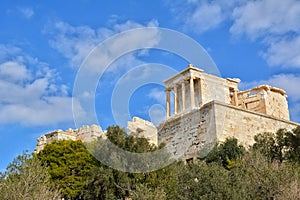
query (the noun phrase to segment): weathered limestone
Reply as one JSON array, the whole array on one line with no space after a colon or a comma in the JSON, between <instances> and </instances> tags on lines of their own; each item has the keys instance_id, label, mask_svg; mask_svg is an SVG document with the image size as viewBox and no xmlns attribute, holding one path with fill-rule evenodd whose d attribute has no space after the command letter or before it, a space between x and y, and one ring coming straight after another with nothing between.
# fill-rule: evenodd
<instances>
[{"instance_id":1,"label":"weathered limestone","mask_svg":"<svg viewBox=\"0 0 300 200\"><path fill-rule=\"evenodd\" d=\"M285 90L266 85L258 86L250 90L242 91L238 90L239 79L235 78L233 79L229 78L225 79L204 73L204 71L194 67L190 64L186 69L168 79L164 82L169 93L174 91L174 113L170 113L171 109L167 109L167 118L158 127L158 144L162 143L166 143L168 149L175 159L181 159L186 160L198 157L202 154L205 155L217 141L225 141L226 138L233 137L238 138L239 142L247 147L254 143L254 135L266 132L275 132L282 127L290 130L300 125L289 121L289 113ZM169 98L169 108L171 103Z\"/></svg>"},{"instance_id":2,"label":"weathered limestone","mask_svg":"<svg viewBox=\"0 0 300 200\"><path fill-rule=\"evenodd\" d=\"M50 143L56 140L71 140L75 141L76 140L80 140L84 142L89 142L99 138L106 138L105 134L102 130L100 126L94 125L90 125L92 126L84 126L78 129L69 129L65 131L60 130L56 130L45 134L39 137L38 140L37 145L35 149L35 153L39 153L40 151L44 149L45 145Z\"/></svg>"},{"instance_id":3,"label":"weathered limestone","mask_svg":"<svg viewBox=\"0 0 300 200\"><path fill-rule=\"evenodd\" d=\"M93 141L97 139L106 139L106 131L103 131L99 125L93 125L89 126L85 125L82 127L77 129L73 129L69 128L69 129L65 131L59 130L55 130L51 132L45 134L39 137L38 140L37 145L35 149L35 153L39 153L40 151L44 149L45 145L50 143L56 140L80 140L83 142L89 142ZM133 136L138 137L143 137L147 139L151 144L158 145L157 138L157 130L155 126L150 122L134 116L132 122L128 122L128 128Z\"/></svg>"},{"instance_id":4,"label":"weathered limestone","mask_svg":"<svg viewBox=\"0 0 300 200\"><path fill-rule=\"evenodd\" d=\"M217 140L216 127L215 128L214 115L212 105L207 104L201 108L196 108L187 112L177 115L171 118L169 118L158 126L158 144L165 143L168 150L170 152L174 159L178 159L187 160L191 158L198 157L199 151L205 149L206 147L210 147L214 145ZM208 148L208 152L210 149Z\"/></svg>"},{"instance_id":5,"label":"weathered limestone","mask_svg":"<svg viewBox=\"0 0 300 200\"><path fill-rule=\"evenodd\" d=\"M284 119L280 119L267 114L264 114L231 105L226 104L221 102L214 101L210 103L213 105L216 130L218 141L225 141L226 138L230 137L234 137L238 139L240 143L246 147L254 143L254 136L259 133L270 132L275 133L278 129L283 128L290 130L297 127L300 124Z\"/></svg>"},{"instance_id":6,"label":"weathered limestone","mask_svg":"<svg viewBox=\"0 0 300 200\"><path fill-rule=\"evenodd\" d=\"M147 139L148 139L149 143L156 145L157 145L158 141L157 140L157 130L155 126L150 122L134 116L131 122L129 120L127 127L132 135L136 137L143 137Z\"/></svg>"},{"instance_id":7,"label":"weathered limestone","mask_svg":"<svg viewBox=\"0 0 300 200\"><path fill-rule=\"evenodd\" d=\"M238 106L250 110L269 115L275 117L288 120L290 119L289 116L288 104L286 100L287 96L284 90L266 85L261 85L249 90L240 92L238 94Z\"/></svg>"}]
</instances>

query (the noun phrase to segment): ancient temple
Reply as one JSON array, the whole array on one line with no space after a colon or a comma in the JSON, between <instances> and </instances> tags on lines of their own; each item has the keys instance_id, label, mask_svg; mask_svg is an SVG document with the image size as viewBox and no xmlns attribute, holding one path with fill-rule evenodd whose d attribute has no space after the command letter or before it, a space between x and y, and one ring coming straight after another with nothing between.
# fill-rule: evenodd
<instances>
[{"instance_id":1,"label":"ancient temple","mask_svg":"<svg viewBox=\"0 0 300 200\"><path fill-rule=\"evenodd\" d=\"M190 63L186 69L165 81L164 82L166 89L166 103L167 117L171 117L171 110L173 111L172 115L184 112L194 108L199 107L213 100L222 102L231 105L279 118L289 120L289 113L286 93L284 90L266 85L262 85L245 91L239 91L238 86L240 79L236 78L233 79L229 78L224 79L219 77L204 73L204 71L194 67ZM174 109L171 109L171 103L170 94L172 92L174 98L172 104Z\"/></svg>"},{"instance_id":2,"label":"ancient temple","mask_svg":"<svg viewBox=\"0 0 300 200\"><path fill-rule=\"evenodd\" d=\"M280 128L285 128L290 129L295 128L298 124L290 121L286 92L282 89L266 85L262 85L245 91L241 91L237 88L241 80L237 78L223 78L206 73L202 70L195 67L190 63L186 69L164 81L166 96L166 120L161 123L158 127L158 143L166 143L176 158L181 156L185 159L198 157L200 153L217 142L222 141L229 137L235 137L245 146L253 145L255 134L267 132L275 132Z\"/></svg>"}]
</instances>

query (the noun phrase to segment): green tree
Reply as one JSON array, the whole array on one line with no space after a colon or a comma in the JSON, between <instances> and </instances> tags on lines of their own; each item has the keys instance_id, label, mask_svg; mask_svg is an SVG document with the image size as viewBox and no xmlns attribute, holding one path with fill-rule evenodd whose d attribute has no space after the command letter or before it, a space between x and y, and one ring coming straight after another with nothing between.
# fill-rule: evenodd
<instances>
[{"instance_id":1,"label":"green tree","mask_svg":"<svg viewBox=\"0 0 300 200\"><path fill-rule=\"evenodd\" d=\"M141 173L129 173L112 169L100 165L93 169L94 171L92 179L88 187L89 193L89 198L94 199L100 198L101 199L124 199L128 197L137 198L157 197L158 194L164 194L171 190L170 188L174 185L172 181L172 169L169 167L153 172ZM148 160L143 160L139 163L135 163L127 158L126 157L123 151L117 151L117 147L121 148L126 151L137 153L141 153L154 151L158 148L151 144L144 138L138 138L127 134L126 131L118 126L111 126L107 128L107 139L118 147L107 145L107 141L103 140L88 144L89 147L95 156L101 158L102 161L106 159L114 163L115 166L119 166L127 169L134 165L145 166L151 161ZM146 190L143 197L142 196L142 188ZM159 186L163 189L158 189ZM114 151L118 152L117 155Z\"/></svg>"},{"instance_id":2,"label":"green tree","mask_svg":"<svg viewBox=\"0 0 300 200\"><path fill-rule=\"evenodd\" d=\"M299 166L292 165L286 162L281 163L275 160L271 161L266 157L256 151L254 151L246 154L243 159L243 163L237 171L237 177L239 177L239 182L242 186L243 190L246 191L247 197L250 199L270 199L268 200L277 199L299 199L300 195L300 187L299 170Z\"/></svg>"},{"instance_id":3,"label":"green tree","mask_svg":"<svg viewBox=\"0 0 300 200\"><path fill-rule=\"evenodd\" d=\"M242 145L238 145L238 140L235 138L227 138L223 143L216 145L206 157L205 159L207 163L211 163L214 162L220 164L222 164L225 168L230 169L236 166L236 161L241 158L244 153L245 153L245 149Z\"/></svg>"},{"instance_id":4,"label":"green tree","mask_svg":"<svg viewBox=\"0 0 300 200\"><path fill-rule=\"evenodd\" d=\"M131 192L131 198L134 200L154 200L152 199L159 200L163 200L167 199L166 193L164 192L163 188L151 188L144 186L146 185L141 184L136 186L136 190Z\"/></svg>"},{"instance_id":5,"label":"green tree","mask_svg":"<svg viewBox=\"0 0 300 200\"><path fill-rule=\"evenodd\" d=\"M296 128L290 131L288 131L284 129L279 129L275 134L271 133L265 133L256 135L254 139L255 139L255 144L254 142L253 149L256 151L258 151L265 156L271 161L277 160L278 161L282 162L285 160L291 161L300 164L300 127L296 127Z\"/></svg>"},{"instance_id":6,"label":"green tree","mask_svg":"<svg viewBox=\"0 0 300 200\"><path fill-rule=\"evenodd\" d=\"M91 169L91 173L88 177L88 183L84 190L83 195L84 199L112 199L116 199L115 193L115 189L116 185L114 183L114 179L112 171L112 169L107 167L100 164L100 165L97 166Z\"/></svg>"},{"instance_id":7,"label":"green tree","mask_svg":"<svg viewBox=\"0 0 300 200\"><path fill-rule=\"evenodd\" d=\"M60 187L65 198L70 199L82 198L84 189L88 184L88 177L90 176L92 168L98 165L98 161L88 152L84 145L81 141L62 140L60 141L55 141L51 143L46 145L45 148L36 156L47 166L51 179L55 183L53 184Z\"/></svg>"},{"instance_id":8,"label":"green tree","mask_svg":"<svg viewBox=\"0 0 300 200\"><path fill-rule=\"evenodd\" d=\"M291 160L289 161L298 162L296 163L300 164L300 126L298 126L298 127L294 129L290 132L286 132L286 139L285 137L286 144L286 148L285 146L286 152L286 159Z\"/></svg>"},{"instance_id":9,"label":"green tree","mask_svg":"<svg viewBox=\"0 0 300 200\"><path fill-rule=\"evenodd\" d=\"M284 150L286 146L286 133L287 133L285 129L279 129L275 134L273 133L267 133L259 134L254 137L255 142L253 146L254 151L259 151L259 152L267 157L270 161L277 160L281 162L284 160Z\"/></svg>"},{"instance_id":10,"label":"green tree","mask_svg":"<svg viewBox=\"0 0 300 200\"><path fill-rule=\"evenodd\" d=\"M0 199L13 200L38 200L42 199L57 200L61 199L61 194L59 190L54 187L50 185L50 176L46 168L42 167L42 162L34 156L27 153L17 156L13 161L7 168L5 173L2 178L0 184Z\"/></svg>"}]
</instances>

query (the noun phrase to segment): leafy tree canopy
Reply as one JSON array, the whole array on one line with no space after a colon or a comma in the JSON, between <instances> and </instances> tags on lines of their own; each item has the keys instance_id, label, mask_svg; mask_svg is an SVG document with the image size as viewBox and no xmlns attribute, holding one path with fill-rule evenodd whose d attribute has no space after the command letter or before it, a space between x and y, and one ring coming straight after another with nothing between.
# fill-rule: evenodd
<instances>
[{"instance_id":1,"label":"leafy tree canopy","mask_svg":"<svg viewBox=\"0 0 300 200\"><path fill-rule=\"evenodd\" d=\"M205 159L207 163L210 163L215 162L224 166L225 168L230 169L236 166L236 160L240 159L245 152L245 148L241 145L238 145L238 140L235 138L227 138L224 143L218 144L217 144L207 156Z\"/></svg>"},{"instance_id":2,"label":"leafy tree canopy","mask_svg":"<svg viewBox=\"0 0 300 200\"><path fill-rule=\"evenodd\" d=\"M300 127L298 127L290 131L288 131L284 129L280 129L275 133L265 133L256 135L254 139L255 139L255 143L253 146L254 151L258 151L270 159L271 161L276 160L282 162L286 160L298 163L300 164Z\"/></svg>"},{"instance_id":3,"label":"leafy tree canopy","mask_svg":"<svg viewBox=\"0 0 300 200\"><path fill-rule=\"evenodd\" d=\"M47 144L45 147L37 156L47 167L52 180L57 187L58 185L61 189L66 199L78 198L82 196L82 192L84 188L87 184L87 178L90 174L92 168L98 165L98 161L88 152L84 145L81 141L62 140L58 141L55 141L50 144Z\"/></svg>"},{"instance_id":4,"label":"leafy tree canopy","mask_svg":"<svg viewBox=\"0 0 300 200\"><path fill-rule=\"evenodd\" d=\"M61 200L61 193L57 188L50 185L50 176L46 168L42 166L42 162L34 156L27 153L17 156L13 161L7 168L5 173L2 176L0 183L0 199L13 200L17 200L21 199L28 200L38 200L42 199L57 200Z\"/></svg>"}]
</instances>

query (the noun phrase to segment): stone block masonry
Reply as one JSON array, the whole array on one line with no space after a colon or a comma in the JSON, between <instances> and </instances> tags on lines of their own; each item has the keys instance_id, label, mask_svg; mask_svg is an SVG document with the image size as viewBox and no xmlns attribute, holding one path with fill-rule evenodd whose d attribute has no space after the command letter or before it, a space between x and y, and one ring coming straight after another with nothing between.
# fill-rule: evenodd
<instances>
[{"instance_id":1,"label":"stone block masonry","mask_svg":"<svg viewBox=\"0 0 300 200\"><path fill-rule=\"evenodd\" d=\"M138 117L133 117L132 121L129 121L127 127L129 130L131 135L132 135L135 137L141 137L145 138L152 144L157 145L157 128L150 122L142 119Z\"/></svg>"},{"instance_id":2,"label":"stone block masonry","mask_svg":"<svg viewBox=\"0 0 300 200\"><path fill-rule=\"evenodd\" d=\"M71 129L71 128L65 131L59 130L55 130L45 134L39 137L38 140L35 150L35 153L39 153L42 149L43 150L46 145L54 141L59 140L71 140L75 141L76 140L80 140L84 142L90 142L96 139L101 138L106 138L106 133L102 130L100 126L94 125L88 126L86 125L82 127L77 129Z\"/></svg>"},{"instance_id":3,"label":"stone block masonry","mask_svg":"<svg viewBox=\"0 0 300 200\"><path fill-rule=\"evenodd\" d=\"M266 114L258 113L253 111L230 105L221 102L216 101L212 102L215 118L216 130L218 141L225 141L229 137L234 137L238 139L240 143L246 147L253 145L254 141L254 135L261 133L270 132L275 133L278 129L283 128L290 130L296 128L299 124L291 121L274 117Z\"/></svg>"},{"instance_id":4,"label":"stone block masonry","mask_svg":"<svg viewBox=\"0 0 300 200\"><path fill-rule=\"evenodd\" d=\"M158 130L158 143L165 143L169 151L174 159L188 160L198 158L200 155L205 156L217 142L222 142L229 138L233 137L237 138L240 143L247 148L254 143L254 136L260 133L269 132L276 132L278 129L283 128L290 130L297 127L299 124L286 120L277 118L264 114L258 113L241 108L216 101L212 101L199 108L195 108L179 115L176 115L168 119L159 125Z\"/></svg>"},{"instance_id":5,"label":"stone block masonry","mask_svg":"<svg viewBox=\"0 0 300 200\"><path fill-rule=\"evenodd\" d=\"M206 147L211 147L217 142L217 138L214 113L213 104L210 103L203 106L204 107L192 109L168 119L162 123L158 127L158 143L165 143L168 150L171 154L174 159L181 159L186 160L197 157L200 150L206 149Z\"/></svg>"},{"instance_id":6,"label":"stone block masonry","mask_svg":"<svg viewBox=\"0 0 300 200\"><path fill-rule=\"evenodd\" d=\"M241 144L247 148L254 143L254 136L259 133L274 132L281 128L289 130L295 128L300 124L289 121L289 113L286 93L282 89L266 85L262 85L245 91L238 91L238 85L241 81L237 78L222 78L205 73L202 69L195 68L190 63L188 67L179 73L164 81L166 89L166 119L158 127L158 144L165 143L169 151L174 159L178 159L187 160L196 158L200 156L205 156L214 145L218 142L222 142L231 137L237 138ZM172 91L174 99L169 98Z\"/></svg>"}]
</instances>

